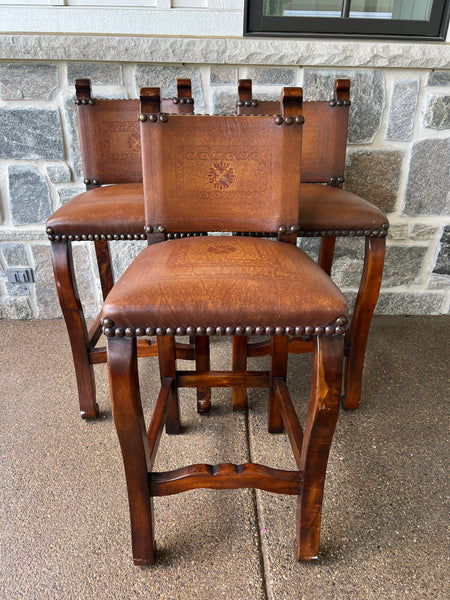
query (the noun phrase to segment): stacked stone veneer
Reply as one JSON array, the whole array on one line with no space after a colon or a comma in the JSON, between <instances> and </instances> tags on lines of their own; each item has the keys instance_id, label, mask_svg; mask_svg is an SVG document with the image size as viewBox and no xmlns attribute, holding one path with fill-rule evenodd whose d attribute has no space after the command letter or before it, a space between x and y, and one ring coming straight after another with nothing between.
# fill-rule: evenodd
<instances>
[{"instance_id":1,"label":"stacked stone veneer","mask_svg":"<svg viewBox=\"0 0 450 600\"><path fill-rule=\"evenodd\" d=\"M377 309L379 313L402 314L439 314L448 312L450 271L450 71L356 68L329 70L320 68L186 65L181 66L125 63L23 62L0 62L0 318L24 319L60 316L44 224L47 217L59 206L84 189L73 99L75 77L90 77L96 97L114 98L137 97L140 85L161 86L164 95L174 95L176 77L191 77L197 112L232 113L235 107L237 79L245 77L252 78L256 97L275 100L282 85L303 85L305 100L329 99L335 77L349 77L353 85L345 187L374 203L387 213L391 223L382 291ZM92 243L74 243L74 255L80 295L88 315L93 316L100 307L101 299ZM338 284L353 298L359 282L363 252L362 239L338 239L333 275ZM115 275L119 274L142 247L142 242L112 242ZM7 283L6 267L32 267L36 281L27 284ZM301 241L304 248L313 254L317 252L317 239Z\"/></svg>"}]
</instances>

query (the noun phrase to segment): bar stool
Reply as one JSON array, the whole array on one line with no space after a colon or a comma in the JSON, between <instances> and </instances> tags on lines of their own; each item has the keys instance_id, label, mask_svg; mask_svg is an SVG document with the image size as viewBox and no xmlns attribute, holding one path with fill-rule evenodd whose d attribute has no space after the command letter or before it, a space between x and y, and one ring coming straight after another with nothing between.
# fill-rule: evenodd
<instances>
[{"instance_id":1,"label":"bar stool","mask_svg":"<svg viewBox=\"0 0 450 600\"><path fill-rule=\"evenodd\" d=\"M284 116L178 116L145 111L146 107L159 105L159 88L147 89L140 94L147 97L140 117L146 221L145 227L150 245L139 254L106 297L102 312L103 330L107 338L108 366L113 413L123 457L128 491L134 564L142 565L154 562L152 498L198 488L229 489L252 487L297 496L296 559L314 561L318 556L323 490L328 456L339 409L347 302L327 274L296 245L302 133L301 88L285 88L282 97ZM263 387L268 389L268 431L276 433L286 429L298 470L285 471L254 463L217 465L193 464L168 472L153 472L153 465L164 425L168 434L181 433L177 389L184 387ZM200 337L223 336L269 335L271 339L271 366L269 371L181 371L177 369L174 337L185 335ZM312 381L308 415L302 430L286 385L289 339L296 338L311 340L314 347ZM156 335L161 385L147 429L140 399L137 359L137 339ZM185 237L189 232L262 232L277 236L278 240L224 235Z\"/></svg>"},{"instance_id":2,"label":"bar stool","mask_svg":"<svg viewBox=\"0 0 450 600\"><path fill-rule=\"evenodd\" d=\"M140 109L138 99L96 99L92 97L90 81L86 79L78 79L75 86L77 114L83 167L87 191L73 198L57 210L47 221L47 233L51 243L52 261L57 292L70 340L77 382L80 412L83 418L94 418L98 416L93 365L106 362L106 348L97 346L101 335L100 314L88 330L78 293L72 255L72 241L94 241L103 298L107 296L113 285L113 276L108 244L117 240L145 240L140 140L138 114ZM177 84L177 97L162 100L160 111L169 113L188 114L193 113L193 100L191 96L191 82L187 79L178 79ZM146 343L139 346L140 355L156 355L156 347ZM195 355L193 349L183 348L190 359Z\"/></svg>"},{"instance_id":3,"label":"bar stool","mask_svg":"<svg viewBox=\"0 0 450 600\"><path fill-rule=\"evenodd\" d=\"M320 238L319 263L326 273L331 274L336 237L360 237L365 239L365 250L363 270L350 324L345 335L345 361L343 403L344 409L357 409L360 402L365 351L372 317L378 298L383 273L388 219L376 206L349 191L343 190L350 98L350 80L339 79L335 82L333 98L329 101L311 101L302 103L305 120L302 145L302 186L299 201L299 237L311 237ZM238 84L237 115L274 114L280 112L279 103L275 101L262 101L253 97L251 79L242 79ZM235 338L233 360L237 368L245 368L247 356L259 356L270 353L270 346L260 344L246 347L245 339ZM246 390L234 390L233 395L235 409L244 409L246 400ZM308 350L306 345L298 340L293 340L290 346L290 353L302 353Z\"/></svg>"}]
</instances>

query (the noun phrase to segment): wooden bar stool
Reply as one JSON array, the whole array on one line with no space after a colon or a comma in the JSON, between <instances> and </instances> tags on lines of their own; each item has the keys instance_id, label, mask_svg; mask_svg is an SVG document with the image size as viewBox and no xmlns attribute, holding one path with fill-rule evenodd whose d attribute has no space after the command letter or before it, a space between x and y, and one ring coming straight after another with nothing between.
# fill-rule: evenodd
<instances>
[{"instance_id":1,"label":"wooden bar stool","mask_svg":"<svg viewBox=\"0 0 450 600\"><path fill-rule=\"evenodd\" d=\"M97 345L101 335L100 314L88 331L78 293L72 255L72 241L94 241L103 297L107 296L113 285L113 277L108 243L118 240L145 240L141 153L138 115L140 110L139 99L101 100L92 97L89 79L77 79L76 84L76 105L83 167L87 191L71 199L54 213L47 221L47 231L51 246L53 268L58 297L69 335L76 375L81 416L85 418L96 418L98 414L93 365L106 362L106 349ZM193 100L191 96L191 82L187 79L178 79L177 84L177 97L162 100L160 112L187 114L193 113ZM156 355L157 347L144 342L139 349L139 355ZM184 348L185 357L193 359L194 349Z\"/></svg>"},{"instance_id":2,"label":"wooden bar stool","mask_svg":"<svg viewBox=\"0 0 450 600\"><path fill-rule=\"evenodd\" d=\"M250 487L297 496L296 558L309 562L318 558L322 500L327 460L339 409L347 305L344 297L325 272L296 246L301 156L302 117L300 88L283 89L284 116L177 116L145 111L146 107L159 104L159 88L147 89L140 117L147 235L150 245L139 254L109 293L102 310L103 330L107 338L108 364L113 414L123 456L129 499L134 564L142 565L154 562L152 498L199 488L225 489ZM268 432L287 431L298 470L285 471L258 464L193 464L168 472L153 472L153 464L164 425L169 435L181 432L178 404L178 389L182 387L263 387L268 389ZM271 339L271 367L269 371L181 371L177 369L174 336L269 335ZM314 348L312 381L309 409L304 429L300 426L286 383L290 337L311 340ZM137 363L137 339L157 335L161 387L147 429L140 399ZM192 232L266 232L279 240L223 235L184 238L185 233Z\"/></svg>"},{"instance_id":3,"label":"wooden bar stool","mask_svg":"<svg viewBox=\"0 0 450 600\"><path fill-rule=\"evenodd\" d=\"M343 405L347 409L355 409L359 407L365 350L372 318L378 298L383 273L386 239L389 224L385 215L374 205L353 193L343 190L350 98L350 80L338 79L335 83L334 95L330 101L312 101L303 103L305 122L303 133L301 188L299 200L299 237L319 237L321 241L318 262L326 273L331 274L336 237L362 237L365 241L365 250L363 270L350 325L345 336L345 363ZM274 101L261 101L253 97L251 79L239 80L238 89L237 115L274 114L280 112L279 103ZM271 347L267 344L246 347L245 339L235 338L233 361L237 368L245 368L247 352L250 356L268 354ZM245 408L246 392L242 389L233 391L235 409ZM306 350L305 344L293 339L289 352L300 353Z\"/></svg>"}]
</instances>

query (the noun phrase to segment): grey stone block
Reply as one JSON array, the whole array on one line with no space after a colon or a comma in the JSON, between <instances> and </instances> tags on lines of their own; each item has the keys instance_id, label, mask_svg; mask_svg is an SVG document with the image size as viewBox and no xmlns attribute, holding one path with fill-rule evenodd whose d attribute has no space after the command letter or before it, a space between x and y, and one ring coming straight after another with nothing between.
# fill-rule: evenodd
<instances>
[{"instance_id":1,"label":"grey stone block","mask_svg":"<svg viewBox=\"0 0 450 600\"><path fill-rule=\"evenodd\" d=\"M66 183L71 181L71 173L69 167L66 165L56 166L47 166L47 173L49 178L52 183Z\"/></svg>"},{"instance_id":2,"label":"grey stone block","mask_svg":"<svg viewBox=\"0 0 450 600\"><path fill-rule=\"evenodd\" d=\"M64 106L65 118L67 126L70 156L72 169L76 177L83 178L83 169L78 131L78 126L74 101L74 96L69 96L64 99Z\"/></svg>"},{"instance_id":3,"label":"grey stone block","mask_svg":"<svg viewBox=\"0 0 450 600\"><path fill-rule=\"evenodd\" d=\"M379 314L392 315L396 314L403 315L436 315L443 314L444 307L446 299L446 295L441 293L425 293L393 292L381 291L375 311L375 314Z\"/></svg>"},{"instance_id":4,"label":"grey stone block","mask_svg":"<svg viewBox=\"0 0 450 600\"><path fill-rule=\"evenodd\" d=\"M402 213L410 216L425 215L435 215L448 214L450 207L450 138L445 139L430 139L419 141L413 145L406 195L405 206Z\"/></svg>"},{"instance_id":5,"label":"grey stone block","mask_svg":"<svg viewBox=\"0 0 450 600\"><path fill-rule=\"evenodd\" d=\"M403 156L403 152L395 150L363 150L349 152L347 156L345 188L378 206L384 212L392 212L395 207L400 181Z\"/></svg>"},{"instance_id":6,"label":"grey stone block","mask_svg":"<svg viewBox=\"0 0 450 600\"><path fill-rule=\"evenodd\" d=\"M406 240L408 237L408 223L402 224L393 224L391 223L389 227L388 234L389 239L396 240Z\"/></svg>"},{"instance_id":7,"label":"grey stone block","mask_svg":"<svg viewBox=\"0 0 450 600\"><path fill-rule=\"evenodd\" d=\"M74 86L76 78L86 78L90 79L92 85L122 85L123 81L122 72L122 66L118 64L108 63L75 63L69 62L67 66L67 79L68 83Z\"/></svg>"},{"instance_id":8,"label":"grey stone block","mask_svg":"<svg viewBox=\"0 0 450 600\"><path fill-rule=\"evenodd\" d=\"M42 64L29 62L27 63L0 63L0 97L4 100L49 100L54 97L58 89L58 69L56 65L46 64Z\"/></svg>"},{"instance_id":9,"label":"grey stone block","mask_svg":"<svg viewBox=\"0 0 450 600\"><path fill-rule=\"evenodd\" d=\"M427 251L427 247L421 246L387 246L386 251L385 261L382 284L383 288L396 287L402 285L409 285L417 282L420 278L425 258Z\"/></svg>"},{"instance_id":10,"label":"grey stone block","mask_svg":"<svg viewBox=\"0 0 450 600\"><path fill-rule=\"evenodd\" d=\"M238 71L237 67L219 66L212 66L210 69L210 84L214 86L217 85L236 85L238 80Z\"/></svg>"},{"instance_id":11,"label":"grey stone block","mask_svg":"<svg viewBox=\"0 0 450 600\"><path fill-rule=\"evenodd\" d=\"M428 96L428 102L427 109L424 116L424 123L426 128L441 130L446 129L450 129L450 95L446 96Z\"/></svg>"},{"instance_id":12,"label":"grey stone block","mask_svg":"<svg viewBox=\"0 0 450 600\"><path fill-rule=\"evenodd\" d=\"M26 256L25 248L24 244L20 243L5 243L1 245L1 251L6 264L8 267L17 266L28 266L28 260Z\"/></svg>"},{"instance_id":13,"label":"grey stone block","mask_svg":"<svg viewBox=\"0 0 450 600\"><path fill-rule=\"evenodd\" d=\"M440 247L433 273L441 274L446 275L450 275L450 225L444 227L440 242Z\"/></svg>"},{"instance_id":14,"label":"grey stone block","mask_svg":"<svg viewBox=\"0 0 450 600\"><path fill-rule=\"evenodd\" d=\"M317 261L320 245L320 238L310 238L306 237L304 238L299 238L297 244L300 248L310 256L313 260Z\"/></svg>"},{"instance_id":15,"label":"grey stone block","mask_svg":"<svg viewBox=\"0 0 450 600\"><path fill-rule=\"evenodd\" d=\"M337 78L347 78L351 80L351 86L350 95L352 103L350 110L348 141L355 144L371 143L379 129L381 124L385 102L385 87L384 76L381 71L369 70L319 70L305 69L303 86L306 100L328 100L333 96L334 82Z\"/></svg>"},{"instance_id":16,"label":"grey stone block","mask_svg":"<svg viewBox=\"0 0 450 600\"><path fill-rule=\"evenodd\" d=\"M48 217L52 214L52 206L48 186L45 179L41 174L36 167L21 165L15 165L9 167L8 171L9 175L9 195L11 218L13 225L19 225L40 223L44 223Z\"/></svg>"},{"instance_id":17,"label":"grey stone block","mask_svg":"<svg viewBox=\"0 0 450 600\"><path fill-rule=\"evenodd\" d=\"M0 111L0 130L2 134L0 138L0 158L9 159L20 159L29 160L33 159L56 160L64 160L64 154L60 118L58 110L31 108L10 108L2 107Z\"/></svg>"},{"instance_id":18,"label":"grey stone block","mask_svg":"<svg viewBox=\"0 0 450 600\"><path fill-rule=\"evenodd\" d=\"M411 139L414 125L414 120L417 103L419 87L419 81L415 80L399 80L394 82L394 86L391 101L386 136L386 140L399 141L407 141Z\"/></svg>"},{"instance_id":19,"label":"grey stone block","mask_svg":"<svg viewBox=\"0 0 450 600\"><path fill-rule=\"evenodd\" d=\"M177 95L176 79L181 78L188 78L191 80L192 92L196 108L205 107L205 102L201 83L200 70L198 67L192 67L184 65L176 66L165 66L138 64L136 68L136 93L139 94L139 88L143 86L155 86L161 88L161 97L173 97Z\"/></svg>"},{"instance_id":20,"label":"grey stone block","mask_svg":"<svg viewBox=\"0 0 450 600\"><path fill-rule=\"evenodd\" d=\"M43 225L39 230L35 229L34 227L32 231L25 229L0 229L0 242L9 242L24 241L28 242L31 240L37 241L38 240L47 240L48 236Z\"/></svg>"},{"instance_id":21,"label":"grey stone block","mask_svg":"<svg viewBox=\"0 0 450 600\"><path fill-rule=\"evenodd\" d=\"M429 73L427 84L429 86L450 86L450 71L433 71Z\"/></svg>"},{"instance_id":22,"label":"grey stone block","mask_svg":"<svg viewBox=\"0 0 450 600\"><path fill-rule=\"evenodd\" d=\"M58 190L59 198L60 196L61 205L65 204L67 202L74 197L86 191L86 188L81 187L77 188L72 187L70 188L59 188Z\"/></svg>"},{"instance_id":23,"label":"grey stone block","mask_svg":"<svg viewBox=\"0 0 450 600\"><path fill-rule=\"evenodd\" d=\"M427 251L427 247L407 246L387 246L382 283L383 288L402 286L415 283L420 277ZM359 288L363 266L365 245L363 238L339 238L336 243L332 273L332 280L341 288Z\"/></svg>"},{"instance_id":24,"label":"grey stone block","mask_svg":"<svg viewBox=\"0 0 450 600\"><path fill-rule=\"evenodd\" d=\"M24 283L15 283L5 282L6 290L8 295L13 296L27 296L29 293L29 288L28 284Z\"/></svg>"},{"instance_id":25,"label":"grey stone block","mask_svg":"<svg viewBox=\"0 0 450 600\"><path fill-rule=\"evenodd\" d=\"M432 239L435 235L437 231L438 227L437 226L415 223L412 226L410 237L412 240L419 241L426 241Z\"/></svg>"},{"instance_id":26,"label":"grey stone block","mask_svg":"<svg viewBox=\"0 0 450 600\"><path fill-rule=\"evenodd\" d=\"M450 289L450 276L446 275L436 274L432 274L428 283L428 289L433 290L444 290L448 292Z\"/></svg>"},{"instance_id":27,"label":"grey stone block","mask_svg":"<svg viewBox=\"0 0 450 600\"><path fill-rule=\"evenodd\" d=\"M0 320L28 320L33 318L32 310L28 299L24 297L18 297L16 298L12 298L0 299Z\"/></svg>"},{"instance_id":28,"label":"grey stone block","mask_svg":"<svg viewBox=\"0 0 450 600\"><path fill-rule=\"evenodd\" d=\"M50 249L49 244L35 244L31 246L35 265L35 287L39 318L56 318L61 316L58 298L57 297L51 260ZM85 242L78 244L73 244L73 257L78 290L86 318L96 316L97 308L94 295L94 291L91 276L88 250Z\"/></svg>"},{"instance_id":29,"label":"grey stone block","mask_svg":"<svg viewBox=\"0 0 450 600\"><path fill-rule=\"evenodd\" d=\"M131 262L147 245L147 242L143 241L113 241L109 245L112 261L113 272L115 282L120 277Z\"/></svg>"},{"instance_id":30,"label":"grey stone block","mask_svg":"<svg viewBox=\"0 0 450 600\"><path fill-rule=\"evenodd\" d=\"M249 67L247 70L247 78L251 79L254 85L276 85L291 86L295 84L296 76L296 69L292 68L262 67Z\"/></svg>"},{"instance_id":31,"label":"grey stone block","mask_svg":"<svg viewBox=\"0 0 450 600\"><path fill-rule=\"evenodd\" d=\"M232 115L236 113L236 106L237 94L231 92L225 91L214 91L212 95L212 108L213 114L224 115Z\"/></svg>"},{"instance_id":32,"label":"grey stone block","mask_svg":"<svg viewBox=\"0 0 450 600\"><path fill-rule=\"evenodd\" d=\"M48 319L61 317L61 312L56 291L51 261L50 248L48 244L43 245L33 244L31 247L34 261L35 283L34 285L38 310L38 317Z\"/></svg>"}]
</instances>

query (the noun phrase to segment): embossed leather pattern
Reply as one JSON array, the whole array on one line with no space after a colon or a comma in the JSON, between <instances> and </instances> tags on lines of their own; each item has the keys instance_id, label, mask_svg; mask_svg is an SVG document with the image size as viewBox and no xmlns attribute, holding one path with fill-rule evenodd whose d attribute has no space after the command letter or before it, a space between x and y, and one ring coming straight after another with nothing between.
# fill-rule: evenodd
<instances>
[{"instance_id":1,"label":"embossed leather pattern","mask_svg":"<svg viewBox=\"0 0 450 600\"><path fill-rule=\"evenodd\" d=\"M256 238L237 238L229 236L213 236L201 238L189 238L159 243L145 248L132 263L107 297L102 312L102 318L113 322L115 327L132 328L225 327L324 327L347 315L347 306L343 294L320 268L302 251L294 245Z\"/></svg>"},{"instance_id":2,"label":"embossed leather pattern","mask_svg":"<svg viewBox=\"0 0 450 600\"><path fill-rule=\"evenodd\" d=\"M301 124L294 121L290 124L277 125L273 117L225 117L197 116L169 116L167 122L141 122L141 136L144 170L144 188L146 196L146 224L156 229L163 225L166 232L205 231L278 231L280 226L290 226L297 223L300 168L300 161L291 158L299 155L301 144ZM218 147L217 140L227 140Z\"/></svg>"},{"instance_id":3,"label":"embossed leather pattern","mask_svg":"<svg viewBox=\"0 0 450 600\"><path fill-rule=\"evenodd\" d=\"M302 182L330 182L331 178L336 178L344 174L348 119L348 106L331 106L329 102L316 101L302 103L305 122L303 129L302 152ZM280 103L273 101L259 101L253 106L237 106L238 115L280 114Z\"/></svg>"}]
</instances>

